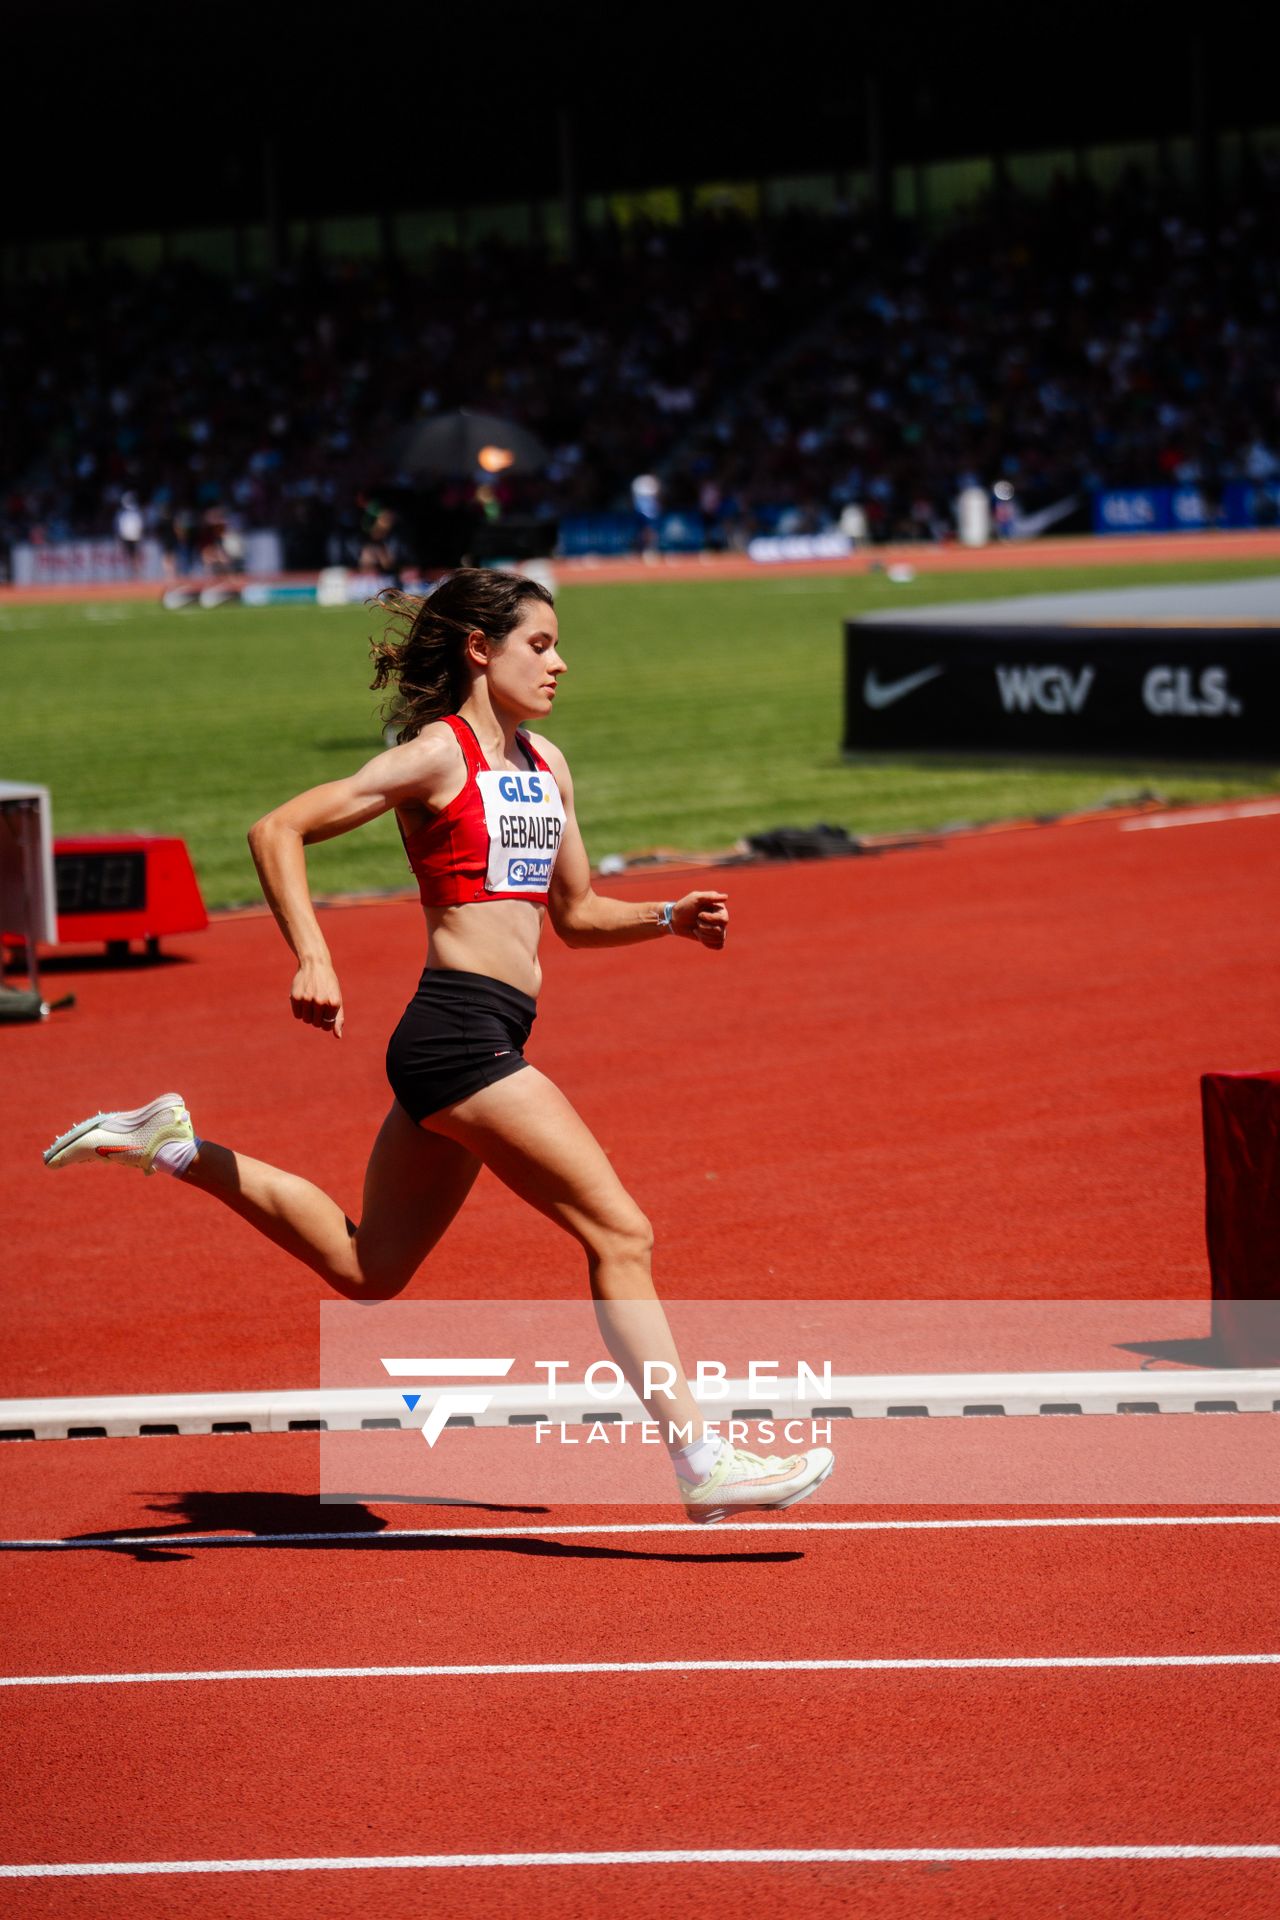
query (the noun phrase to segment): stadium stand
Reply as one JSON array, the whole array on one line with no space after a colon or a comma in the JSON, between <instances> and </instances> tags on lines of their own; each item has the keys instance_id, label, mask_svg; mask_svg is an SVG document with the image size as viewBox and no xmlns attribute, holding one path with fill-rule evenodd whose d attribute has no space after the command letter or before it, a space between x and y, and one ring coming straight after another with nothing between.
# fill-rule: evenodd
<instances>
[{"instance_id":1,"label":"stadium stand","mask_svg":"<svg viewBox=\"0 0 1280 1920\"><path fill-rule=\"evenodd\" d=\"M658 474L663 508L690 517L701 543L739 547L756 532L829 526L851 502L863 507L872 539L937 538L952 530L954 497L967 480L1009 483L1024 513L1102 487L1196 484L1211 501L1229 481L1280 478L1280 393L1268 366L1280 292L1280 158L1262 148L1210 218L1189 188L1132 172L1110 189L1064 178L1037 200L1007 188L939 227L799 209L755 220L719 209L674 225L634 224L589 231L576 262L490 240L465 253L442 249L424 266L302 260L278 275L224 279L185 263L144 275L118 263L87 273L29 278L6 289L0 401L7 428L0 478L0 543L110 534L130 493L176 572L234 563L239 528L278 527L290 567L359 562L394 474L395 430L442 408L476 406L528 424L552 451L542 475L494 483L497 512L554 519L631 509L636 475Z\"/></svg>"}]
</instances>

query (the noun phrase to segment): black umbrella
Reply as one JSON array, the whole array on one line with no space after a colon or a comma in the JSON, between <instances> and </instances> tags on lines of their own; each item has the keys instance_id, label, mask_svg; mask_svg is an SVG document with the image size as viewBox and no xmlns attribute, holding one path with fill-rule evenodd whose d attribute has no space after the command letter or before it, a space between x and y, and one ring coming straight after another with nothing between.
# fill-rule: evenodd
<instances>
[{"instance_id":1,"label":"black umbrella","mask_svg":"<svg viewBox=\"0 0 1280 1920\"><path fill-rule=\"evenodd\" d=\"M421 478L450 478L482 472L497 477L506 472L530 473L541 470L548 462L548 451L534 434L517 424L492 415L464 410L435 416L405 431L394 453L398 470L406 475Z\"/></svg>"}]
</instances>

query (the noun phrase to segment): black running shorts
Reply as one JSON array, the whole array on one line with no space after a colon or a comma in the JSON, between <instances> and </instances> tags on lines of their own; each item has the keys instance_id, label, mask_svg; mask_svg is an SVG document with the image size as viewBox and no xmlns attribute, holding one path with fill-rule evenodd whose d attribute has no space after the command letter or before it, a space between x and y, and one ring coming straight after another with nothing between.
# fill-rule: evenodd
<instances>
[{"instance_id":1,"label":"black running shorts","mask_svg":"<svg viewBox=\"0 0 1280 1920\"><path fill-rule=\"evenodd\" d=\"M387 1047L386 1072L395 1098L416 1123L525 1067L523 1051L536 1015L536 1001L507 984L483 975L453 970L427 969Z\"/></svg>"}]
</instances>

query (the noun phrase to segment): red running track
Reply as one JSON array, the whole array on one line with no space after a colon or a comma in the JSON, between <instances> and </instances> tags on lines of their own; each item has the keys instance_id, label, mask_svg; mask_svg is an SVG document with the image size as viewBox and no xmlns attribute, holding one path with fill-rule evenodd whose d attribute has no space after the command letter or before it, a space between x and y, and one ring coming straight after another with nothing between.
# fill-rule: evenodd
<instances>
[{"instance_id":1,"label":"red running track","mask_svg":"<svg viewBox=\"0 0 1280 1920\"><path fill-rule=\"evenodd\" d=\"M1196 1075L1272 1060L1275 819L1126 834L1115 821L988 837L829 867L733 872L734 939L721 960L682 948L591 957L547 945L548 988L532 1055L569 1088L656 1220L665 1286L676 1296L1131 1298L1161 1335L1160 1300L1204 1296ZM1276 1667L250 1681L8 1690L3 1858L11 1862L725 1847L1275 1845ZM816 1532L801 1508L785 1531L420 1539L421 1509L318 1509L314 1440L294 1437L21 1445L0 1451L9 1540L146 1529L131 1546L0 1552L11 1675L205 1668L657 1658L945 1658L1274 1652L1278 1527ZM223 920L167 968L75 974L81 1006L43 1028L8 1030L1 1191L9 1234L9 1393L289 1386L314 1379L317 1283L191 1194L107 1172L46 1175L37 1148L83 1110L179 1084L206 1132L301 1163L350 1200L383 1105L380 1050L419 965L415 912L393 904L334 913L331 929L353 1008L341 1048L295 1028L284 1012L285 959L267 920ZM8 1912L51 1915L384 1913L709 1915L721 1911L889 1916L1041 1912L1271 1915L1278 1905L1275 1861L962 1862L923 1865L496 1868L7 1882ZM490 1183L418 1285L444 1293L560 1295L581 1284L563 1242ZM323 1532L323 1520L394 1543L183 1545L182 1532ZM466 1511L447 1519L496 1527L512 1517Z\"/></svg>"},{"instance_id":2,"label":"red running track","mask_svg":"<svg viewBox=\"0 0 1280 1920\"><path fill-rule=\"evenodd\" d=\"M6 1690L8 1791L0 1808L0 1861L148 1861L706 1848L1275 1845L1280 1668L1224 1664L1199 1668L287 1679ZM0 1553L9 1674L78 1674L308 1665L481 1664L652 1659L977 1658L1274 1653L1280 1526L816 1532L804 1521L753 1531L446 1541L416 1532L427 1516L404 1508L366 1514L398 1543L202 1547L146 1545ZM843 1909L874 1917L1067 1911L1088 1920L1119 1913L1270 1915L1280 1886L1276 1862L1149 1861L969 1864L955 1860L928 1865L498 1868L9 1882L5 1908L14 1915L269 1915L409 1913L711 1915L724 1903L761 1915L781 1900L802 1920ZM302 1531L359 1516L314 1505L315 1440L283 1437L16 1446L0 1454L11 1540L178 1525L177 1507L201 1530Z\"/></svg>"},{"instance_id":3,"label":"red running track","mask_svg":"<svg viewBox=\"0 0 1280 1920\"><path fill-rule=\"evenodd\" d=\"M874 858L716 873L731 895L734 931L722 957L676 944L588 956L545 941L546 985L530 1054L577 1102L657 1227L659 1284L672 1298L1079 1298L1153 1303L1132 1338L1161 1338L1160 1300L1206 1296L1197 1075L1275 1063L1274 934L1279 817L1127 832L1117 820L956 839ZM104 1169L48 1174L38 1150L74 1120L104 1104L134 1104L173 1084L187 1096L200 1132L305 1171L354 1208L368 1148L387 1103L382 1050L421 966L421 924L410 903L334 909L328 928L349 1000L348 1038L334 1044L287 1016L288 959L269 918L223 918L155 970L69 972L80 1005L40 1026L6 1029L0 1173L10 1283L3 1395L295 1387L316 1379L319 1282L198 1195ZM458 1297L576 1297L582 1288L576 1249L485 1176L413 1291ZM664 884L655 876L615 883L619 894L649 897Z\"/></svg>"},{"instance_id":4,"label":"red running track","mask_svg":"<svg viewBox=\"0 0 1280 1920\"><path fill-rule=\"evenodd\" d=\"M6 1635L4 1671L27 1673L565 1658L973 1656L1280 1649L1274 1599L1280 1563L1280 1525L1025 1527L924 1532L913 1527L824 1534L811 1521L896 1518L894 1510L810 1502L765 1527L686 1529L676 1507L552 1514L411 1506L320 1506L317 1438L306 1435L15 1443L0 1449L6 1540L89 1539L74 1552L3 1551L0 1563ZM548 1538L491 1533L477 1543L424 1534L420 1528L548 1528ZM573 1525L671 1524L670 1533L572 1535ZM977 1509L912 1506L908 1518L973 1518ZM185 1544L183 1534L240 1536L239 1544L206 1548ZM289 1545L287 1535L355 1532L365 1538ZM742 1610L728 1647L723 1605L736 1594ZM1035 1420L999 1422L1012 1447ZM857 1447L861 1423L840 1430L840 1449ZM591 1569L590 1606L579 1604L583 1569ZM91 1542L133 1534L132 1544L104 1547ZM1141 1509L1096 1508L1106 1519Z\"/></svg>"}]
</instances>

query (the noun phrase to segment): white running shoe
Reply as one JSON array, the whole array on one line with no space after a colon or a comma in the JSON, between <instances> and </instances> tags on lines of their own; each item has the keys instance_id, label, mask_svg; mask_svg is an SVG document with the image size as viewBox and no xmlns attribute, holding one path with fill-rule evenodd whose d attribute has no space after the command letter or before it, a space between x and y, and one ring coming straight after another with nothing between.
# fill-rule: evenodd
<instances>
[{"instance_id":1,"label":"white running shoe","mask_svg":"<svg viewBox=\"0 0 1280 1920\"><path fill-rule=\"evenodd\" d=\"M831 1450L819 1447L795 1457L761 1456L723 1443L720 1457L705 1481L692 1483L677 1474L677 1482L689 1519L699 1524L715 1523L734 1513L785 1508L809 1496L825 1481L835 1465Z\"/></svg>"},{"instance_id":2,"label":"white running shoe","mask_svg":"<svg viewBox=\"0 0 1280 1920\"><path fill-rule=\"evenodd\" d=\"M180 1094L168 1093L135 1111L113 1111L96 1114L59 1136L42 1155L48 1167L61 1167L97 1159L140 1168L146 1175L153 1174L155 1156L160 1147L169 1142L192 1142L195 1137L188 1112Z\"/></svg>"}]
</instances>

